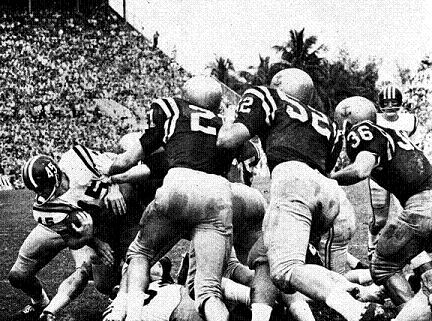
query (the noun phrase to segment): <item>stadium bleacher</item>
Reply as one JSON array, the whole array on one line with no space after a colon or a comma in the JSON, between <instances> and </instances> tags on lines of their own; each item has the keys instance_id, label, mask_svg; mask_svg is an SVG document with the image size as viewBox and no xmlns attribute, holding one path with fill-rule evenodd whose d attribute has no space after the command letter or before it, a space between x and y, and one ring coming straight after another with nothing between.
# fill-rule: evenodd
<instances>
[{"instance_id":1,"label":"stadium bleacher","mask_svg":"<svg viewBox=\"0 0 432 321\"><path fill-rule=\"evenodd\" d=\"M120 20L114 11L102 10L90 18L72 13L43 11L38 13L3 13L0 17L0 106L0 160L5 174L12 176L16 188L22 187L20 172L23 161L38 153L48 154L56 159L73 144L82 143L91 148L103 151L113 151L119 138L127 132L141 130L141 121L150 101L156 97L178 94L180 86L191 76L160 50L153 51L144 37ZM96 100L120 104L128 109L137 122L118 117L114 118L102 110Z\"/></svg>"}]
</instances>

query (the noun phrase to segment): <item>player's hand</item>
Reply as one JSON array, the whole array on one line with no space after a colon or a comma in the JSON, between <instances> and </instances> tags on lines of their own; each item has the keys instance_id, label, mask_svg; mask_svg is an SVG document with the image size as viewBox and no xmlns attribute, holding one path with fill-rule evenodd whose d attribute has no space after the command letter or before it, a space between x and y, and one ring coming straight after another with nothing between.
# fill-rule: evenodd
<instances>
[{"instance_id":1,"label":"player's hand","mask_svg":"<svg viewBox=\"0 0 432 321\"><path fill-rule=\"evenodd\" d=\"M123 196L121 192L118 184L114 184L110 186L109 186L107 195L105 196L104 201L107 208L112 210L115 215L124 215L126 212L126 204Z\"/></svg>"},{"instance_id":2,"label":"player's hand","mask_svg":"<svg viewBox=\"0 0 432 321\"><path fill-rule=\"evenodd\" d=\"M83 211L81 211L76 213L76 216L80 224L80 225L73 223L71 223L73 230L83 237L86 238L91 238L93 234L93 220L91 216L87 213Z\"/></svg>"},{"instance_id":3,"label":"player's hand","mask_svg":"<svg viewBox=\"0 0 432 321\"><path fill-rule=\"evenodd\" d=\"M114 257L113 255L114 251L113 251L108 243L104 242L97 238L94 238L93 243L94 241L94 247L93 247L96 252L98 256L97 258L92 258L93 263L96 264L102 264L112 266L114 263Z\"/></svg>"},{"instance_id":4,"label":"player's hand","mask_svg":"<svg viewBox=\"0 0 432 321\"><path fill-rule=\"evenodd\" d=\"M104 184L111 185L112 183L111 178L110 180L110 176L103 175L99 178L98 179L99 181Z\"/></svg>"}]
</instances>

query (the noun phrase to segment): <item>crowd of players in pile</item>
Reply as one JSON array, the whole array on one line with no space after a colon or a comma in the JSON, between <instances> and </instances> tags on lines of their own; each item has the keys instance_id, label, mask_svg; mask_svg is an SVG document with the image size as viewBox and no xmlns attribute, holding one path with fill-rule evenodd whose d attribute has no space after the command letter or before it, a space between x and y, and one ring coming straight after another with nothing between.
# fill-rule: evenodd
<instances>
[{"instance_id":1,"label":"crowd of players in pile","mask_svg":"<svg viewBox=\"0 0 432 321\"><path fill-rule=\"evenodd\" d=\"M321 301L350 321L367 320L429 320L432 264L428 254L431 237L432 167L427 159L408 137L415 132L417 121L412 114L398 114L402 101L402 93L394 85L383 88L379 96L380 114L372 101L358 96L345 99L336 106L334 120L310 106L314 88L311 78L303 71L294 68L281 71L275 75L269 87L259 86L245 90L234 118L219 116L222 94L220 84L210 77L196 76L187 80L182 90L182 98L165 97L153 100L147 119L149 128L141 135L126 135L120 142L123 152L116 154L97 152L78 144L63 154L59 163L47 155L35 155L25 163L22 172L25 185L37 194L32 212L38 224L24 242L9 275L10 282L29 296L32 302L16 315L16 319L54 320L61 309L82 292L91 274L99 291L111 296L113 300L103 315L104 320L227 320L235 318L236 307L246 306L252 320L269 320L274 307L282 304L295 320L315 320L307 302L314 300ZM370 178L374 214L370 226L370 263L365 266L346 251L354 229L355 213L340 185L349 185ZM77 269L61 284L54 298L49 299L35 274L65 247L71 248ZM254 142L256 136L260 138L271 173L270 200L268 205L259 191L243 183L230 181L236 162L244 165L245 172L258 162L259 151ZM181 239L190 240L190 247L176 284L171 278L169 261L164 255ZM350 165L338 171L333 170L345 142ZM388 217L390 192L398 199L401 209ZM381 304L388 297L397 308L397 315L388 314ZM409 263L413 272L410 279L403 272ZM347 272L346 265L355 268Z\"/></svg>"},{"instance_id":2,"label":"crowd of players in pile","mask_svg":"<svg viewBox=\"0 0 432 321\"><path fill-rule=\"evenodd\" d=\"M234 317L239 304L246 306L253 320L269 320L274 306L283 304L295 320L315 320L308 304L310 300L322 301L348 320L430 320L431 260L428 254L431 234L432 170L430 163L408 137L415 132L417 124L414 115L397 113L402 103L401 91L392 85L382 89L378 104L382 113L377 113L375 104L362 97L347 98L337 106L334 120L310 106L314 88L309 76L298 69L287 69L274 76L270 87L259 86L247 89L238 105L236 117L224 119L218 114L222 96L220 85L209 77L194 77L186 81L180 98L175 97L186 76L176 65L159 61L140 40L124 34L112 20L107 30L86 32L75 20L67 19L68 30L61 30L50 17L42 23L52 27L37 33L39 20L9 21L5 15L2 21L2 57L6 63L1 68L3 93L1 110L3 136L30 126L27 137L38 155L31 158L25 149L12 157L27 159L21 172L25 186L37 193L32 213L38 224L23 243L9 275L10 284L28 294L32 302L13 317L17 320L53 320L66 305L81 293L92 275L96 289L114 299L103 315L104 320L227 320ZM92 118L77 125L76 132L81 136L65 141L58 154L53 153L44 137L53 127L41 127L48 113L61 124L82 112L78 107L93 98L119 98L112 95L137 90L149 90L149 86L157 86L141 96L155 98L147 115L148 127L144 134L125 136L103 118ZM370 266L363 266L346 251L353 229L354 211L340 185L349 185L372 177L371 188L373 209L369 240ZM260 137L271 173L270 203L266 202L260 192L246 184L231 182L234 161L243 165L243 176L260 158L253 137ZM48 297L36 275L63 248L70 248L77 268L59 287L53 299ZM182 238L190 240L190 249L175 285L170 274L170 261L163 256ZM341 151L343 140L351 165L336 172L332 171ZM115 33L117 41L103 44L103 50L95 50L99 32ZM388 316L379 303L387 297L398 307L398 316ZM390 196L393 192L402 208L387 220ZM116 155L105 152L108 142L118 141L124 150ZM102 124L108 138L87 136ZM414 272L409 282L403 270L408 263ZM61 45L45 48L56 42L73 49L65 56ZM8 152L8 144L18 147L9 135L2 147ZM364 269L345 271L346 264ZM68 136L59 124L60 139ZM124 55L130 58L117 64L115 60ZM59 161L43 154L58 155ZM28 108L14 108L22 104L29 104Z\"/></svg>"}]
</instances>

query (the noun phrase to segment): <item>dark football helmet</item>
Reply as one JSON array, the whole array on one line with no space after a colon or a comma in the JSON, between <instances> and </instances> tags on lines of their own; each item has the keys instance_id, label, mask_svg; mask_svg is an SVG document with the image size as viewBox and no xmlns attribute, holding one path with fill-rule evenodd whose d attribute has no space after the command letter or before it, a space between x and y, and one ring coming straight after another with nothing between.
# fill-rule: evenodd
<instances>
[{"instance_id":1,"label":"dark football helmet","mask_svg":"<svg viewBox=\"0 0 432 321\"><path fill-rule=\"evenodd\" d=\"M44 197L44 203L45 203L52 199L56 191L60 187L62 176L62 172L56 162L51 157L44 155L39 155L31 158L26 162L22 169L22 175L25 186L29 189L33 191L39 196Z\"/></svg>"},{"instance_id":2,"label":"dark football helmet","mask_svg":"<svg viewBox=\"0 0 432 321\"><path fill-rule=\"evenodd\" d=\"M398 112L402 105L402 100L403 100L401 91L395 86L391 85L387 85L389 86L384 87L379 94L379 105L382 112L387 113L394 113Z\"/></svg>"}]
</instances>

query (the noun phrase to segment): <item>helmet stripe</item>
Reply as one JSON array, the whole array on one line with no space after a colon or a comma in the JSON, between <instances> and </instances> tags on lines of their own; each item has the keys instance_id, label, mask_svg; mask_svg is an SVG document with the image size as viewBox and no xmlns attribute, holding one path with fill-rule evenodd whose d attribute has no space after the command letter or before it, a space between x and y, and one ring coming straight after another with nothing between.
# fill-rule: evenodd
<instances>
[{"instance_id":1,"label":"helmet stripe","mask_svg":"<svg viewBox=\"0 0 432 321\"><path fill-rule=\"evenodd\" d=\"M35 162L39 157L33 157L27 164L26 172L27 176L30 180L30 181L34 187L35 188L39 187L35 180L33 176L33 166Z\"/></svg>"}]
</instances>

